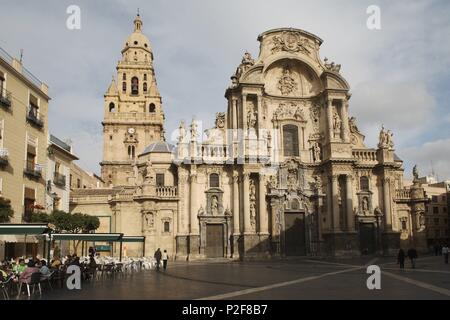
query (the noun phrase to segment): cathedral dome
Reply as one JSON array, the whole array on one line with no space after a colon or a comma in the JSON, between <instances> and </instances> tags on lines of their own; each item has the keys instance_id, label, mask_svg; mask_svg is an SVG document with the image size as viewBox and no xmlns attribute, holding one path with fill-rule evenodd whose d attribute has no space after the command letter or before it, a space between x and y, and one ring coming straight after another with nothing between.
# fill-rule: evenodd
<instances>
[{"instance_id":1,"label":"cathedral dome","mask_svg":"<svg viewBox=\"0 0 450 320\"><path fill-rule=\"evenodd\" d=\"M168 143L163 141L158 141L160 142L152 143L145 148L141 155L147 154L150 153L172 153L173 149L174 149L174 145Z\"/></svg>"},{"instance_id":2,"label":"cathedral dome","mask_svg":"<svg viewBox=\"0 0 450 320\"><path fill-rule=\"evenodd\" d=\"M135 20L134 21L134 31L127 39L125 43L124 48L122 52L130 48L136 49L142 49L151 52L151 47L149 39L142 33L142 27L143 23L138 13Z\"/></svg>"}]
</instances>

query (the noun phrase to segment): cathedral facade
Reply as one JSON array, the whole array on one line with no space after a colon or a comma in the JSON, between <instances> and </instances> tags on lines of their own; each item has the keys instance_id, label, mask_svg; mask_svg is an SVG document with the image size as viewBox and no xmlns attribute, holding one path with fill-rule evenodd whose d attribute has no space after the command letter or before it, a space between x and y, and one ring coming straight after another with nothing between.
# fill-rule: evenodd
<instances>
[{"instance_id":1,"label":"cathedral facade","mask_svg":"<svg viewBox=\"0 0 450 320\"><path fill-rule=\"evenodd\" d=\"M170 255L179 259L220 258L246 259L282 256L388 254L413 243L418 247L424 234L423 189L415 182L414 189L404 188L402 162L394 152L393 133L381 128L377 149L368 148L354 118L349 116L350 86L340 73L341 66L319 56L322 39L301 29L283 28L270 30L259 35L260 53L255 59L247 52L231 78L231 83L225 92L227 109L216 114L215 127L200 133L198 122L194 120L189 124L180 123L177 142L172 144L165 141L162 99L157 88L150 42L142 33L142 22L139 16L134 21L134 31L126 41L117 70L117 80L113 80L105 95L103 130L104 138L102 177L106 184L105 188L74 190L71 199L71 211L103 216L101 230L146 236L146 255L152 255L156 248L167 249ZM139 255L139 246L129 244L127 255Z\"/></svg>"}]
</instances>

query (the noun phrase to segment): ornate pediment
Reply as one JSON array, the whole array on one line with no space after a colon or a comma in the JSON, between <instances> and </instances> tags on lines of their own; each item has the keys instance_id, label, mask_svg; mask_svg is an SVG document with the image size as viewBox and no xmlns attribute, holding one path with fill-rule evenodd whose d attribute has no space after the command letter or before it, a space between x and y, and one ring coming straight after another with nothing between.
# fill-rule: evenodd
<instances>
[{"instance_id":1,"label":"ornate pediment","mask_svg":"<svg viewBox=\"0 0 450 320\"><path fill-rule=\"evenodd\" d=\"M284 51L291 53L299 53L297 52L303 53L309 55L315 50L315 47L311 40L308 39L301 36L300 32L290 31L284 31L279 35L275 35L272 39L272 43L273 45L271 49L272 53Z\"/></svg>"}]
</instances>

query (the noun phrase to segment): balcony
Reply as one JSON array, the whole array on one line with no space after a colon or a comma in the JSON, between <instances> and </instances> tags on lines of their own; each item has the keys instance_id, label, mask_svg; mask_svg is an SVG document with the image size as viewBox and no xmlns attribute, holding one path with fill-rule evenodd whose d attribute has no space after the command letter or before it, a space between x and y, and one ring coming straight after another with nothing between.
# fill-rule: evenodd
<instances>
[{"instance_id":1,"label":"balcony","mask_svg":"<svg viewBox=\"0 0 450 320\"><path fill-rule=\"evenodd\" d=\"M34 161L35 160L27 160L25 166L24 170L24 174L31 178L36 179L40 179L42 176L43 166L39 164L35 164Z\"/></svg>"},{"instance_id":2,"label":"balcony","mask_svg":"<svg viewBox=\"0 0 450 320\"><path fill-rule=\"evenodd\" d=\"M11 93L9 92L5 89L1 88L0 93L0 106L4 107L9 109L11 106L12 97L11 99Z\"/></svg>"},{"instance_id":3,"label":"balcony","mask_svg":"<svg viewBox=\"0 0 450 320\"><path fill-rule=\"evenodd\" d=\"M43 128L44 126L44 121L43 116L39 115L38 110L38 108L33 106L29 106L27 111L26 118L29 123L39 128Z\"/></svg>"},{"instance_id":4,"label":"balcony","mask_svg":"<svg viewBox=\"0 0 450 320\"><path fill-rule=\"evenodd\" d=\"M157 197L166 198L172 198L177 196L177 187L175 186L157 186L156 189L156 195Z\"/></svg>"},{"instance_id":5,"label":"balcony","mask_svg":"<svg viewBox=\"0 0 450 320\"><path fill-rule=\"evenodd\" d=\"M66 176L55 171L53 180L54 184L60 187L65 187L66 185Z\"/></svg>"},{"instance_id":6,"label":"balcony","mask_svg":"<svg viewBox=\"0 0 450 320\"><path fill-rule=\"evenodd\" d=\"M4 148L0 148L0 167L4 167L4 166L8 165L9 159L8 160L9 154L8 150Z\"/></svg>"}]
</instances>

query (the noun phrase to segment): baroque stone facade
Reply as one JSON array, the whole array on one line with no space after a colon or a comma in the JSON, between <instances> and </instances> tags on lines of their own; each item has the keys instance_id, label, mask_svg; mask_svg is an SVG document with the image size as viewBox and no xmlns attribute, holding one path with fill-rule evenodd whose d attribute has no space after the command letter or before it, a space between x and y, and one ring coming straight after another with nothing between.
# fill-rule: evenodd
<instances>
[{"instance_id":1,"label":"baroque stone facade","mask_svg":"<svg viewBox=\"0 0 450 320\"><path fill-rule=\"evenodd\" d=\"M322 40L315 35L299 29L283 28L266 31L259 36L260 50L257 60L246 52L231 79L231 83L225 94L228 103L226 112L216 114L215 128L206 130L207 139L202 141L196 120L187 126L182 122L179 127L176 147L164 141L163 114L153 72L151 50L141 46L150 42L141 33L142 21L137 17L134 31L123 50L124 60L118 65L118 85L113 82L106 96L104 155L102 166L103 179L110 184L110 188L73 192L72 211L110 216L110 231L146 236L146 254L151 255L158 246L180 259L215 258L219 257L241 259L291 255L355 255L380 252L388 254L397 250L403 238L402 219L417 219L422 203L421 195L410 196L413 191L404 191L402 162L395 154L391 131L381 130L378 149L367 148L354 117L349 117L350 87L340 73L341 66L320 59L319 51ZM141 84L146 73L148 85L155 92L147 95L139 88L136 96L121 87L131 85L135 76ZM149 113L135 108L147 108L148 103L156 104L156 113L147 120ZM130 256L140 249L130 246L127 251ZM129 146L136 146L134 158L130 157ZM130 117L129 112L138 112L140 116ZM110 100L114 103L113 112L109 106Z\"/></svg>"}]
</instances>

